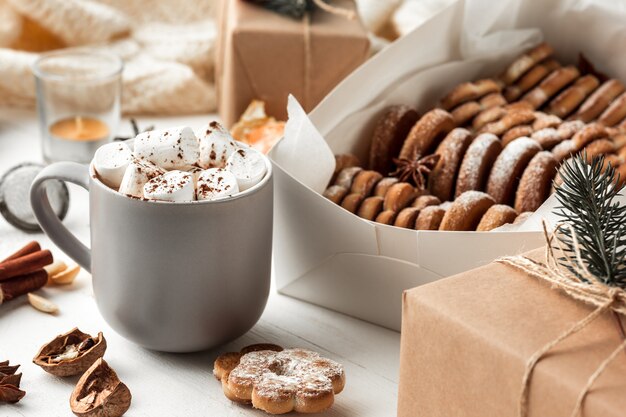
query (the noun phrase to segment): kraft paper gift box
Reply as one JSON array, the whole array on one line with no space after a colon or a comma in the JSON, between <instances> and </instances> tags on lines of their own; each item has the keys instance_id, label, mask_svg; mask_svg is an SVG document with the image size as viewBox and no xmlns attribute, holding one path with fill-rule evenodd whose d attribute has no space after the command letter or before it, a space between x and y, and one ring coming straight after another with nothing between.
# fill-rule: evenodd
<instances>
[{"instance_id":1,"label":"kraft paper gift box","mask_svg":"<svg viewBox=\"0 0 626 417\"><path fill-rule=\"evenodd\" d=\"M294 94L309 112L337 84L369 57L369 41L365 30L356 13L354 20L315 8L301 20L290 18L243 0L222 0L220 16L221 28L218 42L216 75L217 81L219 114L226 126L232 126L254 98L265 101L268 114L280 120L286 120L286 104L288 94ZM333 6L355 11L355 3L351 0L332 0Z\"/></svg>"},{"instance_id":2,"label":"kraft paper gift box","mask_svg":"<svg viewBox=\"0 0 626 417\"><path fill-rule=\"evenodd\" d=\"M431 417L517 417L526 363L534 353L592 312L595 308L572 298L556 288L511 266L500 263L491 264L404 293L398 408L398 417L426 416ZM558 344L539 361L531 375L528 402L528 417L570 417L578 397L592 375L600 365L624 340L615 317L611 312L606 312L580 331ZM626 351L623 351L606 369L592 386L583 403L582 417L623 417L626 413ZM531 252L528 256L543 263L545 249Z\"/></svg>"},{"instance_id":3,"label":"kraft paper gift box","mask_svg":"<svg viewBox=\"0 0 626 417\"><path fill-rule=\"evenodd\" d=\"M603 72L626 81L626 60L617 51L626 49L625 12L609 2L600 3L584 0L506 0L499 2L485 2L481 0L458 0L383 50L355 71L331 92L308 116L293 101L284 139L269 153L275 164L275 233L274 262L276 282L279 292L400 331L402 291L483 265L501 256L524 252L542 246L541 219L549 214L555 202L548 200L533 217L520 227L499 232L428 232L407 230L363 220L325 199L321 196L334 170L334 154L352 152L366 162L373 126L389 105L404 104L416 107L422 113L432 108L448 91L461 82L496 76L516 57L544 39L555 48L559 61L576 63L581 52Z\"/></svg>"}]
</instances>

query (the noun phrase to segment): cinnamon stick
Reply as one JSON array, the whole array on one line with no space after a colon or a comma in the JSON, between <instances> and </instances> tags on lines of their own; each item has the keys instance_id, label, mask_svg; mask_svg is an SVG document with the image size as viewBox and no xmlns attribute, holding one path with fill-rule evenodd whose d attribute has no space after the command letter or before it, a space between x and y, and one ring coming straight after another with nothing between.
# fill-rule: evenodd
<instances>
[{"instance_id":1,"label":"cinnamon stick","mask_svg":"<svg viewBox=\"0 0 626 417\"><path fill-rule=\"evenodd\" d=\"M31 241L22 248L5 259L0 262L1 263L11 260L19 258L24 256L41 250L40 244L36 241Z\"/></svg>"},{"instance_id":2,"label":"cinnamon stick","mask_svg":"<svg viewBox=\"0 0 626 417\"><path fill-rule=\"evenodd\" d=\"M42 287L47 283L48 278L47 271L41 269L34 272L7 280L0 283L0 305L4 302L36 290Z\"/></svg>"},{"instance_id":3,"label":"cinnamon stick","mask_svg":"<svg viewBox=\"0 0 626 417\"><path fill-rule=\"evenodd\" d=\"M0 282L16 277L31 273L40 269L47 265L51 264L53 261L52 253L48 250L40 250L21 257L0 263Z\"/></svg>"}]
</instances>

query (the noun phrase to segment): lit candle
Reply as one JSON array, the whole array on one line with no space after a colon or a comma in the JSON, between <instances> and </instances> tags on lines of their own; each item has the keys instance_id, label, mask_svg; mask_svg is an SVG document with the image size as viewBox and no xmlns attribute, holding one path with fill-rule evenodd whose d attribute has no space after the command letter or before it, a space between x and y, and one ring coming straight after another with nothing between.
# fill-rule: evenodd
<instances>
[{"instance_id":1,"label":"lit candle","mask_svg":"<svg viewBox=\"0 0 626 417\"><path fill-rule=\"evenodd\" d=\"M108 138L110 132L108 126L100 120L92 117L84 116L77 116L59 120L53 123L49 128L51 134L58 138L69 140L82 141L98 141Z\"/></svg>"}]
</instances>

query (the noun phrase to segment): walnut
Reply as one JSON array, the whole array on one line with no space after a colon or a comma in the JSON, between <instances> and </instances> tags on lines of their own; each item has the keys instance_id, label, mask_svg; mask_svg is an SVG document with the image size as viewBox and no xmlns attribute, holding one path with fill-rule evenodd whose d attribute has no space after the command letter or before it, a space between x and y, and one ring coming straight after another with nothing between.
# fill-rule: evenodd
<instances>
[{"instance_id":1,"label":"walnut","mask_svg":"<svg viewBox=\"0 0 626 417\"><path fill-rule=\"evenodd\" d=\"M82 374L98 359L104 355L106 348L106 341L101 331L96 338L82 332L77 328L75 328L66 334L60 335L42 347L33 360L33 362L49 373L62 377Z\"/></svg>"},{"instance_id":2,"label":"walnut","mask_svg":"<svg viewBox=\"0 0 626 417\"><path fill-rule=\"evenodd\" d=\"M120 381L114 370L100 357L80 378L70 398L70 406L74 414L80 417L118 417L123 415L127 411L130 406L132 397L130 391L126 385Z\"/></svg>"}]
</instances>

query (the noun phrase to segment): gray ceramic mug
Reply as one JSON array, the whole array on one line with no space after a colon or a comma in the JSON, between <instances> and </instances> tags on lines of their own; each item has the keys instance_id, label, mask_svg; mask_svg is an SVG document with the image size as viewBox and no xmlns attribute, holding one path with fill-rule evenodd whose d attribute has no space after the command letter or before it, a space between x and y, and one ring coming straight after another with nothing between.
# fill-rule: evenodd
<instances>
[{"instance_id":1,"label":"gray ceramic mug","mask_svg":"<svg viewBox=\"0 0 626 417\"><path fill-rule=\"evenodd\" d=\"M119 194L99 181L93 167L69 162L55 163L45 168L32 183L30 196L32 208L42 228L54 243L85 269L92 273L94 293L99 310L111 327L128 339L147 348L171 352L188 352L206 349L222 344L243 334L255 324L264 310L270 288L272 234L273 182L271 163L266 157L267 174L259 184L234 197L222 200L179 203L138 200ZM45 184L49 180L60 180L78 184L89 191L90 211L91 249L82 244L61 222L52 211L46 195Z\"/></svg>"}]
</instances>

